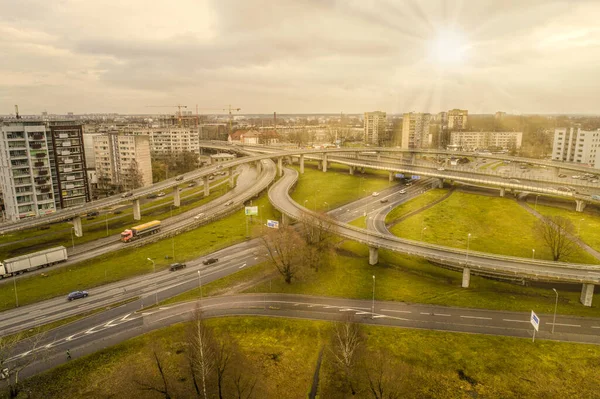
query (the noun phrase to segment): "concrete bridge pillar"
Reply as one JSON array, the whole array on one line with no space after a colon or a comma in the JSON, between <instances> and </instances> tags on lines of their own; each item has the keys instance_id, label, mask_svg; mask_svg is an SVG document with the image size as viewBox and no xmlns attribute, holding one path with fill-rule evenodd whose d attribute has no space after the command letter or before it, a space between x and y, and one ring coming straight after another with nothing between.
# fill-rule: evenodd
<instances>
[{"instance_id":1,"label":"concrete bridge pillar","mask_svg":"<svg viewBox=\"0 0 600 399\"><path fill-rule=\"evenodd\" d=\"M77 216L73 218L72 222L75 236L80 237L84 236L83 235L82 225L80 216Z\"/></svg>"},{"instance_id":2,"label":"concrete bridge pillar","mask_svg":"<svg viewBox=\"0 0 600 399\"><path fill-rule=\"evenodd\" d=\"M376 158L378 162L381 160L381 153L379 152L377 152L376 155L377 158Z\"/></svg>"},{"instance_id":3,"label":"concrete bridge pillar","mask_svg":"<svg viewBox=\"0 0 600 399\"><path fill-rule=\"evenodd\" d=\"M288 225L290 222L290 218L286 216L286 215L282 213L281 216L281 223L282 227Z\"/></svg>"},{"instance_id":4,"label":"concrete bridge pillar","mask_svg":"<svg viewBox=\"0 0 600 399\"><path fill-rule=\"evenodd\" d=\"M139 199L135 199L132 204L134 220L141 220L141 216L140 203Z\"/></svg>"},{"instance_id":5,"label":"concrete bridge pillar","mask_svg":"<svg viewBox=\"0 0 600 399\"><path fill-rule=\"evenodd\" d=\"M363 173L365 173L365 169L363 166L361 169L361 173L365 174Z\"/></svg>"},{"instance_id":6,"label":"concrete bridge pillar","mask_svg":"<svg viewBox=\"0 0 600 399\"><path fill-rule=\"evenodd\" d=\"M470 270L469 268L465 268L463 269L462 282L462 288L467 288L469 287L470 279Z\"/></svg>"},{"instance_id":7,"label":"concrete bridge pillar","mask_svg":"<svg viewBox=\"0 0 600 399\"><path fill-rule=\"evenodd\" d=\"M262 161L258 160L260 161L256 161L255 165L256 167L257 173L259 173L259 175L262 171Z\"/></svg>"},{"instance_id":8,"label":"concrete bridge pillar","mask_svg":"<svg viewBox=\"0 0 600 399\"><path fill-rule=\"evenodd\" d=\"M586 204L587 203L583 200L576 200L576 212L583 212L585 208Z\"/></svg>"},{"instance_id":9,"label":"concrete bridge pillar","mask_svg":"<svg viewBox=\"0 0 600 399\"><path fill-rule=\"evenodd\" d=\"M444 182L445 181L441 178L438 178L434 180L433 188L443 188Z\"/></svg>"},{"instance_id":10,"label":"concrete bridge pillar","mask_svg":"<svg viewBox=\"0 0 600 399\"><path fill-rule=\"evenodd\" d=\"M204 176L203 179L204 193L204 197L205 197L209 196L210 192L209 182L209 178L208 176Z\"/></svg>"},{"instance_id":11,"label":"concrete bridge pillar","mask_svg":"<svg viewBox=\"0 0 600 399\"><path fill-rule=\"evenodd\" d=\"M355 152L354 154L354 158L357 159L359 159L359 152Z\"/></svg>"},{"instance_id":12,"label":"concrete bridge pillar","mask_svg":"<svg viewBox=\"0 0 600 399\"><path fill-rule=\"evenodd\" d=\"M415 164L416 160L416 155L415 153L411 153L410 159L410 163L413 165Z\"/></svg>"},{"instance_id":13,"label":"concrete bridge pillar","mask_svg":"<svg viewBox=\"0 0 600 399\"><path fill-rule=\"evenodd\" d=\"M179 207L181 204L180 197L180 193L179 188L180 187L177 186L173 187L173 204L175 207Z\"/></svg>"},{"instance_id":14,"label":"concrete bridge pillar","mask_svg":"<svg viewBox=\"0 0 600 399\"><path fill-rule=\"evenodd\" d=\"M505 189L506 188L502 187L500 189L500 197L504 197L505 195Z\"/></svg>"},{"instance_id":15,"label":"concrete bridge pillar","mask_svg":"<svg viewBox=\"0 0 600 399\"><path fill-rule=\"evenodd\" d=\"M369 247L369 265L376 265L378 262L378 248L376 247Z\"/></svg>"},{"instance_id":16,"label":"concrete bridge pillar","mask_svg":"<svg viewBox=\"0 0 600 399\"><path fill-rule=\"evenodd\" d=\"M230 188L234 188L235 186L234 169L235 168L231 167L229 169L228 167L229 180L229 184Z\"/></svg>"},{"instance_id":17,"label":"concrete bridge pillar","mask_svg":"<svg viewBox=\"0 0 600 399\"><path fill-rule=\"evenodd\" d=\"M304 172L304 155L302 155L304 154L300 155L299 164L300 162L300 173L303 174Z\"/></svg>"},{"instance_id":18,"label":"concrete bridge pillar","mask_svg":"<svg viewBox=\"0 0 600 399\"><path fill-rule=\"evenodd\" d=\"M558 167L553 167L554 175L554 177L558 177L558 176L560 173L560 168Z\"/></svg>"},{"instance_id":19,"label":"concrete bridge pillar","mask_svg":"<svg viewBox=\"0 0 600 399\"><path fill-rule=\"evenodd\" d=\"M594 291L594 284L589 284L585 283L582 285L582 289L580 298L580 302L585 306L590 307L592 306L592 302Z\"/></svg>"},{"instance_id":20,"label":"concrete bridge pillar","mask_svg":"<svg viewBox=\"0 0 600 399\"><path fill-rule=\"evenodd\" d=\"M325 172L327 172L328 161L327 158L327 153L323 153L322 171Z\"/></svg>"},{"instance_id":21,"label":"concrete bridge pillar","mask_svg":"<svg viewBox=\"0 0 600 399\"><path fill-rule=\"evenodd\" d=\"M388 174L388 178L389 182L393 182L394 178L394 172L389 172Z\"/></svg>"},{"instance_id":22,"label":"concrete bridge pillar","mask_svg":"<svg viewBox=\"0 0 600 399\"><path fill-rule=\"evenodd\" d=\"M278 157L277 160L278 175L281 177L283 174L283 168L282 161L282 157Z\"/></svg>"},{"instance_id":23,"label":"concrete bridge pillar","mask_svg":"<svg viewBox=\"0 0 600 399\"><path fill-rule=\"evenodd\" d=\"M349 166L349 173L350 175L354 175L355 167L353 166Z\"/></svg>"}]
</instances>

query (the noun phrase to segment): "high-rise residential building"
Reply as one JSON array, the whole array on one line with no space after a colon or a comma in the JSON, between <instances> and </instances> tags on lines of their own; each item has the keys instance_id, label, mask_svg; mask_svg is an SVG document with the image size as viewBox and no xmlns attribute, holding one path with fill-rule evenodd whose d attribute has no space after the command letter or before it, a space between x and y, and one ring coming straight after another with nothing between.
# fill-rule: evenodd
<instances>
[{"instance_id":1,"label":"high-rise residential building","mask_svg":"<svg viewBox=\"0 0 600 399\"><path fill-rule=\"evenodd\" d=\"M387 121L386 112L376 111L374 112L365 112L364 117L364 139L365 143L372 144L379 144L381 140L385 138L387 126Z\"/></svg>"},{"instance_id":2,"label":"high-rise residential building","mask_svg":"<svg viewBox=\"0 0 600 399\"><path fill-rule=\"evenodd\" d=\"M600 157L597 157L597 152L600 147L600 130L592 131L585 131L578 127L576 128L573 127L569 128L559 128L555 129L552 155L552 159L556 160L586 164L596 168L600 169Z\"/></svg>"},{"instance_id":3,"label":"high-rise residential building","mask_svg":"<svg viewBox=\"0 0 600 399\"><path fill-rule=\"evenodd\" d=\"M495 114L495 119L497 120L501 120L505 118L507 114L506 112L498 111Z\"/></svg>"},{"instance_id":4,"label":"high-rise residential building","mask_svg":"<svg viewBox=\"0 0 600 399\"><path fill-rule=\"evenodd\" d=\"M453 130L463 130L467 128L468 116L468 110L453 109L453 110L448 111L447 116L447 123L448 129Z\"/></svg>"},{"instance_id":5,"label":"high-rise residential building","mask_svg":"<svg viewBox=\"0 0 600 399\"><path fill-rule=\"evenodd\" d=\"M500 148L505 149L517 149L521 147L522 141L522 132L474 132L452 131L450 134L450 141L449 145L453 148L458 148L467 151L478 149Z\"/></svg>"},{"instance_id":6,"label":"high-rise residential building","mask_svg":"<svg viewBox=\"0 0 600 399\"><path fill-rule=\"evenodd\" d=\"M200 135L198 128L167 126L165 127L146 129L124 129L123 133L133 135L145 135L149 137L150 141L150 149L153 155L159 156L171 156L180 154L186 151L200 154L200 149L199 145Z\"/></svg>"},{"instance_id":7,"label":"high-rise residential building","mask_svg":"<svg viewBox=\"0 0 600 399\"><path fill-rule=\"evenodd\" d=\"M431 138L429 129L431 116L429 113L418 113L412 112L403 114L402 135L402 140L401 147L405 149L414 148L425 148L430 146L431 142Z\"/></svg>"},{"instance_id":8,"label":"high-rise residential building","mask_svg":"<svg viewBox=\"0 0 600 399\"><path fill-rule=\"evenodd\" d=\"M111 191L131 190L137 188L150 186L152 182L152 172L150 150L150 138L146 135L128 135L117 133L107 133L94 136L94 150L96 173L99 188Z\"/></svg>"}]
</instances>

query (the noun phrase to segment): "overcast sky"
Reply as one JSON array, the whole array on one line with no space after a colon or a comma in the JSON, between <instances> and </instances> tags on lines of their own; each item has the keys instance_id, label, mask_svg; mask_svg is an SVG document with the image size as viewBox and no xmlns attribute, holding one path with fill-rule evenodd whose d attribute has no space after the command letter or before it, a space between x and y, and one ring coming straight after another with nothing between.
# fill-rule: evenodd
<instances>
[{"instance_id":1,"label":"overcast sky","mask_svg":"<svg viewBox=\"0 0 600 399\"><path fill-rule=\"evenodd\" d=\"M153 113L164 110L146 105L198 105L204 114L231 105L242 108L242 113L358 113L375 109L395 113L407 111L436 112L453 108L466 108L472 113L490 113L499 110L515 113L600 113L600 1L502 0L425 1L421 0L182 0L172 1L154 0L0 0L0 114L11 113L18 103L23 114L83 112Z\"/></svg>"}]
</instances>

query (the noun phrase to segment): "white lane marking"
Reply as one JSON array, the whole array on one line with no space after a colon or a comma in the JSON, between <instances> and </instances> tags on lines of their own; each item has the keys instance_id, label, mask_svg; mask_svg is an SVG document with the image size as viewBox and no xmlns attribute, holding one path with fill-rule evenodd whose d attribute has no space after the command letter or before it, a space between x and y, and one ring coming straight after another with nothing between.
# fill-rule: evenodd
<instances>
[{"instance_id":1,"label":"white lane marking","mask_svg":"<svg viewBox=\"0 0 600 399\"><path fill-rule=\"evenodd\" d=\"M519 320L507 319L503 319L503 321L512 322L529 323L531 322L528 320Z\"/></svg>"},{"instance_id":2,"label":"white lane marking","mask_svg":"<svg viewBox=\"0 0 600 399\"><path fill-rule=\"evenodd\" d=\"M371 312L358 312L355 314L360 315L371 314Z\"/></svg>"},{"instance_id":3,"label":"white lane marking","mask_svg":"<svg viewBox=\"0 0 600 399\"><path fill-rule=\"evenodd\" d=\"M319 306L323 306L321 305L312 304L307 306L310 308L316 307Z\"/></svg>"},{"instance_id":4,"label":"white lane marking","mask_svg":"<svg viewBox=\"0 0 600 399\"><path fill-rule=\"evenodd\" d=\"M442 316L449 317L452 315L448 314L443 314L437 313L433 313L434 316Z\"/></svg>"},{"instance_id":5,"label":"white lane marking","mask_svg":"<svg viewBox=\"0 0 600 399\"><path fill-rule=\"evenodd\" d=\"M544 323L549 325L554 324L555 326L559 326L576 327L581 327L581 325L567 324L558 323L554 323L548 322L549 323Z\"/></svg>"},{"instance_id":6,"label":"white lane marking","mask_svg":"<svg viewBox=\"0 0 600 399\"><path fill-rule=\"evenodd\" d=\"M300 303L297 303L293 304L293 306L299 306L302 304Z\"/></svg>"},{"instance_id":7,"label":"white lane marking","mask_svg":"<svg viewBox=\"0 0 600 399\"><path fill-rule=\"evenodd\" d=\"M471 316L464 316L462 315L459 317L464 318L473 319L488 320L492 320L492 318L488 317Z\"/></svg>"},{"instance_id":8,"label":"white lane marking","mask_svg":"<svg viewBox=\"0 0 600 399\"><path fill-rule=\"evenodd\" d=\"M412 313L411 311L397 310L385 309L381 309L381 311L393 312L398 313Z\"/></svg>"},{"instance_id":9,"label":"white lane marking","mask_svg":"<svg viewBox=\"0 0 600 399\"><path fill-rule=\"evenodd\" d=\"M333 309L338 308L337 306L325 306L324 309Z\"/></svg>"},{"instance_id":10,"label":"white lane marking","mask_svg":"<svg viewBox=\"0 0 600 399\"><path fill-rule=\"evenodd\" d=\"M239 269L243 268L248 264L245 263L237 268L239 268Z\"/></svg>"},{"instance_id":11,"label":"white lane marking","mask_svg":"<svg viewBox=\"0 0 600 399\"><path fill-rule=\"evenodd\" d=\"M591 328L593 328L600 329L600 326L591 326Z\"/></svg>"},{"instance_id":12,"label":"white lane marking","mask_svg":"<svg viewBox=\"0 0 600 399\"><path fill-rule=\"evenodd\" d=\"M385 318L389 316L384 315L376 315L372 317L375 318Z\"/></svg>"},{"instance_id":13,"label":"white lane marking","mask_svg":"<svg viewBox=\"0 0 600 399\"><path fill-rule=\"evenodd\" d=\"M258 258L259 257L254 257L254 260L257 260Z\"/></svg>"},{"instance_id":14,"label":"white lane marking","mask_svg":"<svg viewBox=\"0 0 600 399\"><path fill-rule=\"evenodd\" d=\"M351 309L346 308L344 309L339 309L340 312L352 312L357 310Z\"/></svg>"},{"instance_id":15,"label":"white lane marking","mask_svg":"<svg viewBox=\"0 0 600 399\"><path fill-rule=\"evenodd\" d=\"M421 315L431 315L431 313L424 312L420 312Z\"/></svg>"}]
</instances>

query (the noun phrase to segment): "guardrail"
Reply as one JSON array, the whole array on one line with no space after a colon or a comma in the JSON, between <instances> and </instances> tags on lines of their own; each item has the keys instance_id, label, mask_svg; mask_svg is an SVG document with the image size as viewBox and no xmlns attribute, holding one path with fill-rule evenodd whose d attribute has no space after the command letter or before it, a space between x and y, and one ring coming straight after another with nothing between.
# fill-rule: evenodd
<instances>
[{"instance_id":1,"label":"guardrail","mask_svg":"<svg viewBox=\"0 0 600 399\"><path fill-rule=\"evenodd\" d=\"M374 232L344 223L332 220L330 230L340 235L360 242L369 246L386 249L411 255L416 255L440 263L448 264L453 266L475 268L504 275L508 273L513 276L533 279L555 281L565 281L596 284L600 281L599 277L584 276L568 272L569 270L586 271L600 271L600 266L591 265L556 262L492 254L476 251L468 251L469 259L467 265L466 260L467 251L433 244L419 242ZM284 179L271 187L269 191L269 198L275 208L292 219L298 219L300 213L307 214L314 218L322 218L320 214L304 207L294 201L288 193L298 178L298 173L293 170L294 176L284 189L287 203L294 208L295 212L291 211L280 204L273 198L272 191L278 189L279 185L284 183ZM516 265L535 265L552 269L562 269L567 272L527 270ZM480 264L484 260L515 263L515 265L490 265ZM437 255L423 251L428 249L436 251ZM358 234L348 234L348 230Z\"/></svg>"}]
</instances>

